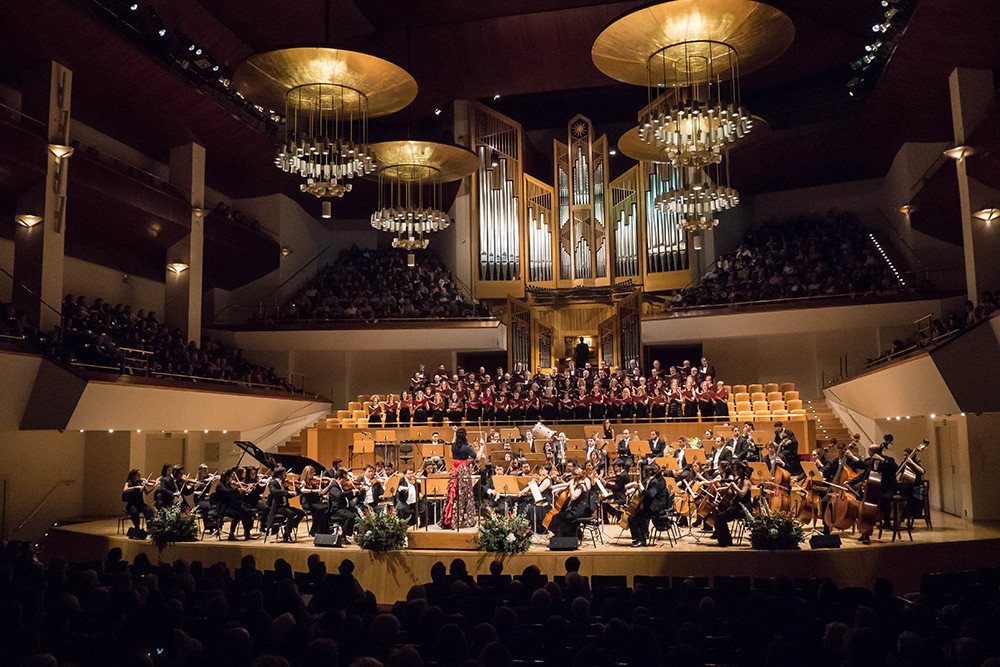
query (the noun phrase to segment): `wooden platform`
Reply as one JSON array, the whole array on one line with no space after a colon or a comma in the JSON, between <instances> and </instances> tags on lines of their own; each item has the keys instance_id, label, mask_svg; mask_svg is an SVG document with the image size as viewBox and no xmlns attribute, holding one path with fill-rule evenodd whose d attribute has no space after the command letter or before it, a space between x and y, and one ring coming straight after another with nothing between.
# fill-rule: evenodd
<instances>
[{"instance_id":1,"label":"wooden platform","mask_svg":"<svg viewBox=\"0 0 1000 667\"><path fill-rule=\"evenodd\" d=\"M475 539L478 532L476 529L450 530L443 530L434 525L426 529L408 530L408 550L443 550L476 551Z\"/></svg>"},{"instance_id":2,"label":"wooden platform","mask_svg":"<svg viewBox=\"0 0 1000 667\"><path fill-rule=\"evenodd\" d=\"M620 530L615 526L606 526L607 542L594 548L589 542L574 552L550 552L542 538L527 553L502 558L506 573L517 574L532 563L550 576L564 573L564 561L570 554L582 560L582 574L625 574L631 583L633 575L792 577L828 577L841 586L853 585L870 586L878 576L893 579L899 592L918 590L922 575L928 572L968 570L995 566L1000 560L1000 523L977 523L934 512L934 529L915 529L912 542L906 538L891 544L889 533L865 547L846 532L842 548L812 551L807 544L798 552L756 552L745 546L720 549L713 540L684 538L673 548L665 544L641 549L630 549L627 531L616 545ZM74 561L102 561L110 547L119 546L128 560L143 551L153 560L200 560L208 565L221 560L233 569L248 554L256 558L258 567L269 570L278 557L287 560L296 571L305 571L309 554L318 553L333 572L344 557L354 560L357 579L383 603L404 599L410 586L430 581L430 568L435 562L463 558L471 574L486 574L495 556L478 551L416 548L376 556L353 545L340 548L315 548L303 529L297 543L230 542L213 539L167 547L160 555L150 542L131 541L116 533L116 519L62 525L51 529L42 544L42 558L59 557ZM457 532L461 539L471 539L472 531Z\"/></svg>"}]
</instances>

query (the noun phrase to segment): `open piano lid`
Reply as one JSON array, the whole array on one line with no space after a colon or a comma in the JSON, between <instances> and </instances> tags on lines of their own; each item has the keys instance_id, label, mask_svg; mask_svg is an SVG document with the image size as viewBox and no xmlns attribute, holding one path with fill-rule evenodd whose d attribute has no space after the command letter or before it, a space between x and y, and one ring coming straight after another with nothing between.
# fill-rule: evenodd
<instances>
[{"instance_id":1,"label":"open piano lid","mask_svg":"<svg viewBox=\"0 0 1000 667\"><path fill-rule=\"evenodd\" d=\"M235 441L236 445L264 466L272 471L279 465L285 468L289 473L300 474L306 466L312 465L317 473L321 473L325 469L320 463L308 457L298 455L278 453L269 453L262 450L251 441Z\"/></svg>"}]
</instances>

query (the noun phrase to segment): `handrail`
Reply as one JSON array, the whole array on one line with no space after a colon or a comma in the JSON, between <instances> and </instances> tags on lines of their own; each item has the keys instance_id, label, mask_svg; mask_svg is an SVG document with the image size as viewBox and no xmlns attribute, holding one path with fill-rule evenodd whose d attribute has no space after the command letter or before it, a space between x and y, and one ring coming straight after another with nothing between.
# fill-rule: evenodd
<instances>
[{"instance_id":1,"label":"handrail","mask_svg":"<svg viewBox=\"0 0 1000 667\"><path fill-rule=\"evenodd\" d=\"M15 287L19 286L23 290L35 297L35 293L30 289L21 283L17 282L12 274L2 267L0 267L0 272L11 278L12 282ZM39 302L49 308L53 312L62 317L61 310L54 308L39 296Z\"/></svg>"},{"instance_id":2,"label":"handrail","mask_svg":"<svg viewBox=\"0 0 1000 667\"><path fill-rule=\"evenodd\" d=\"M920 293L941 292L935 288L916 287L897 288L883 294L878 291L872 291L861 293L845 293L830 295L817 295L776 299L709 304L685 306L671 306L662 312L665 316L674 313L685 313L693 311L707 311L707 310L782 304L827 301L839 299L849 299L853 301L864 299L880 298L898 302L898 295L905 293L915 294ZM943 293L936 297L925 297L928 298L944 298L951 295Z\"/></svg>"},{"instance_id":3,"label":"handrail","mask_svg":"<svg viewBox=\"0 0 1000 667\"><path fill-rule=\"evenodd\" d=\"M74 484L77 481L74 479L57 481L50 489L42 501L38 503L28 515L11 533L12 536L22 529L31 519L51 498L60 486L66 486Z\"/></svg>"}]
</instances>

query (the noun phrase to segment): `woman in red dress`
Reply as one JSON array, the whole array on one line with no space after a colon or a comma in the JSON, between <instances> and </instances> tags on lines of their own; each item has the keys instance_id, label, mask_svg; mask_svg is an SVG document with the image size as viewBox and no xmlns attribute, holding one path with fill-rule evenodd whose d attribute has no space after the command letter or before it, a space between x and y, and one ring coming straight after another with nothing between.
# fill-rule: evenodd
<instances>
[{"instance_id":1,"label":"woman in red dress","mask_svg":"<svg viewBox=\"0 0 1000 667\"><path fill-rule=\"evenodd\" d=\"M477 458L484 458L484 445L480 445L477 451L467 441L467 436L465 428L456 428L454 441L452 445L452 462L447 499L442 516L440 526L444 529L457 529L472 527L477 523L473 496L473 483L470 463Z\"/></svg>"}]
</instances>

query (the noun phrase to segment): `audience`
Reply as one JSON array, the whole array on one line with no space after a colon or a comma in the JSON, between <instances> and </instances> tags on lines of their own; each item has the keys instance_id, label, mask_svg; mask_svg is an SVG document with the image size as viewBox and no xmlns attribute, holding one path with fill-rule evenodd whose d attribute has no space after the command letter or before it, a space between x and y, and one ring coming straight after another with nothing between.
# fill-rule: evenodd
<instances>
[{"instance_id":1,"label":"audience","mask_svg":"<svg viewBox=\"0 0 1000 667\"><path fill-rule=\"evenodd\" d=\"M228 348L209 337L203 338L201 348L194 342L188 342L178 329L172 330L158 321L155 312L145 313L142 309L134 314L128 305L118 304L113 307L99 297L88 306L85 298L67 295L62 306L62 320L61 345L57 355L68 363L78 361L93 365L121 367L124 354L120 348L139 349L149 351L149 372L269 386L284 390L290 389L284 380L276 376L273 368L268 369L249 363L242 350Z\"/></svg>"},{"instance_id":2,"label":"audience","mask_svg":"<svg viewBox=\"0 0 1000 667\"><path fill-rule=\"evenodd\" d=\"M362 249L356 246L341 252L336 262L320 271L312 281L281 308L280 320L331 320L346 319L369 320L389 318L464 318L488 316L488 312L467 301L448 270L436 256L426 251L415 252L416 266L407 267L406 253L398 250L382 250Z\"/></svg>"},{"instance_id":3,"label":"audience","mask_svg":"<svg viewBox=\"0 0 1000 667\"><path fill-rule=\"evenodd\" d=\"M755 579L717 576L711 588L706 580L637 576L633 588L625 588L624 577L586 577L568 560L566 575L549 578L532 565L514 579L502 574L502 561L491 563L489 576L469 577L462 559L433 565L428 583L410 588L405 599L383 606L354 579L354 563L346 558L333 574L315 553L308 558L308 572L296 572L280 557L272 570L261 571L250 554L232 572L222 563L182 562L152 564L144 553L128 564L117 547L101 563L38 562L28 543L0 544L0 665L123 665L386 666L643 665L879 665L998 665L1000 641L995 630L1000 619L999 570L925 576L921 593L897 598L888 579L877 580L873 589L839 588L827 580Z\"/></svg>"},{"instance_id":4,"label":"audience","mask_svg":"<svg viewBox=\"0 0 1000 667\"><path fill-rule=\"evenodd\" d=\"M878 257L865 232L849 213L828 213L781 223L768 223L748 234L744 241L735 251L721 257L697 285L677 292L671 301L674 308L832 295L887 294L901 287L888 265Z\"/></svg>"}]
</instances>

